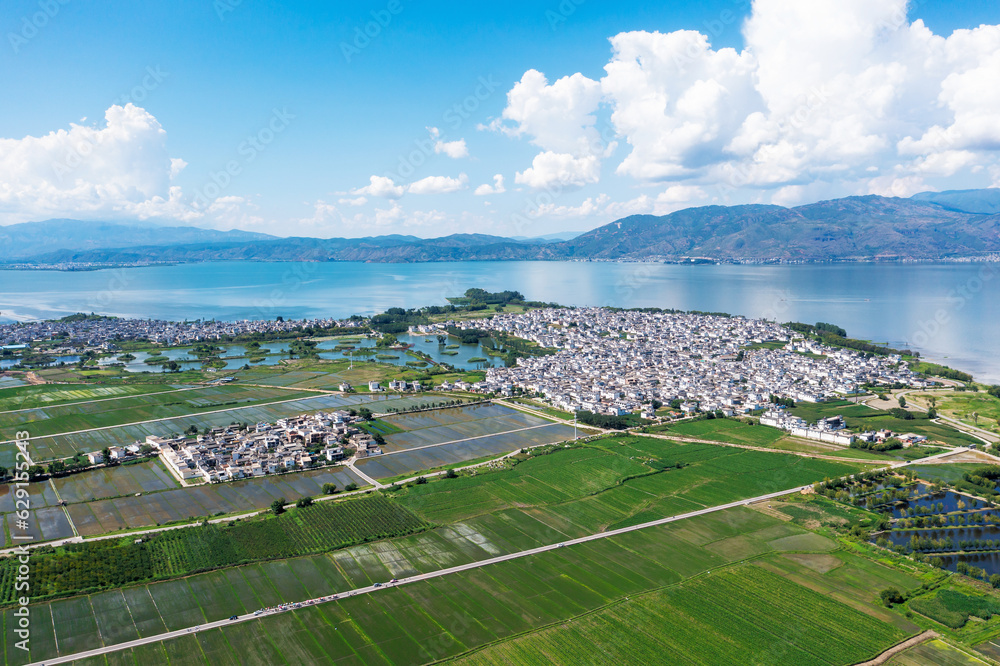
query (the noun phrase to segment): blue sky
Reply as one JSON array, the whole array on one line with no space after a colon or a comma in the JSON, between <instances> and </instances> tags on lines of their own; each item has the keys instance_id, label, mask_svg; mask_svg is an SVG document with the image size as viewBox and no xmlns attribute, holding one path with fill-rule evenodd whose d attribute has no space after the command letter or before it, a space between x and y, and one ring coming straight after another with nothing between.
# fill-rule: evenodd
<instances>
[{"instance_id":1,"label":"blue sky","mask_svg":"<svg viewBox=\"0 0 1000 666\"><path fill-rule=\"evenodd\" d=\"M996 154L1000 141L986 126L1000 126L977 90L1000 77L997 51L1000 11L995 2L932 3L897 0L659 2L509 2L483 8L466 3L193 1L162 3L14 0L3 3L0 83L8 100L0 108L0 224L67 216L82 219L139 219L224 228L239 227L283 235L358 236L397 233L431 236L460 232L530 235L588 229L633 212L662 214L694 204L759 202L792 205L835 196L873 193L906 196L922 189L1000 185Z\"/></svg>"}]
</instances>

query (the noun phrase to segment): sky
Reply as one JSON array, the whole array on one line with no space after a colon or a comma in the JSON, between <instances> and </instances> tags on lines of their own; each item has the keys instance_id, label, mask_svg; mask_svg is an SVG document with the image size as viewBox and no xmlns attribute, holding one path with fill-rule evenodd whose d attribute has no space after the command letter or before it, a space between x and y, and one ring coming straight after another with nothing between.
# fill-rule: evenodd
<instances>
[{"instance_id":1,"label":"sky","mask_svg":"<svg viewBox=\"0 0 1000 666\"><path fill-rule=\"evenodd\" d=\"M178 0L140 3L115 0L4 0L0 19L0 225L56 218L149 222L327 238L403 234L424 237L476 233L523 237L592 229L630 214L665 214L695 205L763 203L791 206L849 195L911 196L919 191L1000 187L1000 9L996 1L860 0L552 1L471 3L396 0L333 2L246 0Z\"/></svg>"}]
</instances>

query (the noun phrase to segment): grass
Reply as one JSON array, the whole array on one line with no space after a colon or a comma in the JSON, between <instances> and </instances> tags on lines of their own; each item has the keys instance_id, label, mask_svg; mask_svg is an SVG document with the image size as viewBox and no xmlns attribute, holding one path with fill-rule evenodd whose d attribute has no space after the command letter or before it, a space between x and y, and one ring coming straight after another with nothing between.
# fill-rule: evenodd
<instances>
[{"instance_id":1,"label":"grass","mask_svg":"<svg viewBox=\"0 0 1000 666\"><path fill-rule=\"evenodd\" d=\"M920 597L909 602L910 608L952 629L959 629L965 626L971 617L976 617L983 620L988 620L995 615L1000 615L1000 600L976 594L972 594L949 588L943 588L931 594Z\"/></svg>"},{"instance_id":2,"label":"grass","mask_svg":"<svg viewBox=\"0 0 1000 666\"><path fill-rule=\"evenodd\" d=\"M667 426L654 427L651 430L679 436L747 445L751 446L770 447L785 436L784 432L776 428L748 423L733 419L711 419L685 422Z\"/></svg>"},{"instance_id":3,"label":"grass","mask_svg":"<svg viewBox=\"0 0 1000 666\"><path fill-rule=\"evenodd\" d=\"M924 666L928 664L934 664L938 666L987 666L988 662L979 659L939 639L935 639L909 649L887 662L888 666Z\"/></svg>"},{"instance_id":4,"label":"grass","mask_svg":"<svg viewBox=\"0 0 1000 666\"><path fill-rule=\"evenodd\" d=\"M967 424L987 430L998 431L998 419L1000 419L1000 399L986 393L966 391L960 392L916 393L908 395L907 398L925 407L929 407L929 397L936 397L936 408L939 413ZM972 416L973 412L979 415L978 421Z\"/></svg>"}]
</instances>

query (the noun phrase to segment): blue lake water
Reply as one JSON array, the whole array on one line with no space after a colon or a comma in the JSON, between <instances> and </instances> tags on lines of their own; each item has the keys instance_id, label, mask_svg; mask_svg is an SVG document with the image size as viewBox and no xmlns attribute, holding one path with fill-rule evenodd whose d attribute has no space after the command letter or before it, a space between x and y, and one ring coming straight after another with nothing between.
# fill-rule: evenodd
<instances>
[{"instance_id":1,"label":"blue lake water","mask_svg":"<svg viewBox=\"0 0 1000 666\"><path fill-rule=\"evenodd\" d=\"M178 320L202 318L249 319L336 317L382 312L387 308L439 304L473 286L491 290L516 289L530 299L582 306L654 307L727 312L782 321L829 322L845 327L852 336L916 349L930 359L973 373L981 381L1000 383L1000 350L995 333L1000 323L1000 270L985 264L844 264L785 266L672 265L589 262L476 262L401 264L232 262L78 272L40 271L0 271L0 320L51 318L82 311L123 316Z\"/></svg>"}]
</instances>

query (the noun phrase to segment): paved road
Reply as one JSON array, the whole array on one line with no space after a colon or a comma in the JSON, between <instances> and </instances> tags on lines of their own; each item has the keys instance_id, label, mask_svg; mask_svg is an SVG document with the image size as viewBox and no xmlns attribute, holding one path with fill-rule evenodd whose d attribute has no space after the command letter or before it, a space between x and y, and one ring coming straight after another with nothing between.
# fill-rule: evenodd
<instances>
[{"instance_id":1,"label":"paved road","mask_svg":"<svg viewBox=\"0 0 1000 666\"><path fill-rule=\"evenodd\" d=\"M220 620L100 648L32 663L28 666L55 665L106 654L238 623L251 621L267 615L285 612L339 598L374 593L384 588L415 583L500 563L532 556L561 548L617 536L686 519L709 514L801 492L812 485L767 494L752 498L669 517L629 527L594 534L558 543L534 548L475 562L402 579L395 583L388 583L358 588L334 595L319 597L295 604L288 604L278 609L265 612L259 615L249 614L240 616L235 620Z\"/></svg>"}]
</instances>

